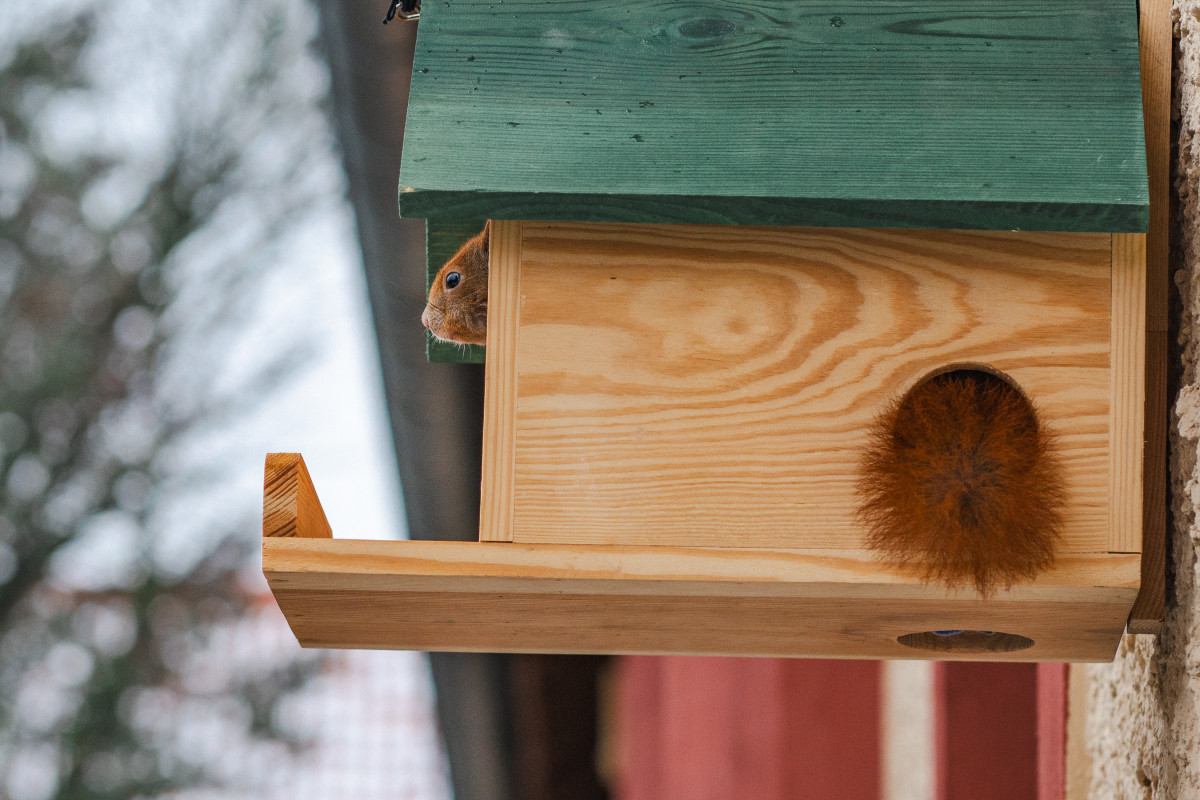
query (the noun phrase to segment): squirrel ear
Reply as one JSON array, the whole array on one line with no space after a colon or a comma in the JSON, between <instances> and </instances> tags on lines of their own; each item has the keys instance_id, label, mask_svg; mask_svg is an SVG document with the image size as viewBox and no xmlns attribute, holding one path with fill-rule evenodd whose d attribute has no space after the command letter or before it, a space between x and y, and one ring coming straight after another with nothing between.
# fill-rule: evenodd
<instances>
[{"instance_id":1,"label":"squirrel ear","mask_svg":"<svg viewBox=\"0 0 1200 800\"><path fill-rule=\"evenodd\" d=\"M485 224L482 233L482 245L485 250L488 249L490 242L490 220L485 222Z\"/></svg>"}]
</instances>

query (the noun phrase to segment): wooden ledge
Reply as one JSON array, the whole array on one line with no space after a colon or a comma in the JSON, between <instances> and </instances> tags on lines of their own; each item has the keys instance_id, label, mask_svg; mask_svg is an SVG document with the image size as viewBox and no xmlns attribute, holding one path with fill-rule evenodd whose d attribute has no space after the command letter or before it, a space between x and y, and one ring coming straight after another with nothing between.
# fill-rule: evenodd
<instances>
[{"instance_id":1,"label":"wooden ledge","mask_svg":"<svg viewBox=\"0 0 1200 800\"><path fill-rule=\"evenodd\" d=\"M988 659L1040 661L1111 660L1137 589L1139 556L1127 554L1072 558L1063 562L1039 582L1014 587L985 601L973 591L951 591L886 571L862 553L809 553L683 548L541 545L494 543L263 538L263 568L274 595L303 646L509 652L702 654L876 658L920 658L928 655L899 645L897 637L932 629L998 630L1034 639L1034 647L1019 652L986 654ZM937 658L979 658L978 654L937 653Z\"/></svg>"},{"instance_id":2,"label":"wooden ledge","mask_svg":"<svg viewBox=\"0 0 1200 800\"><path fill-rule=\"evenodd\" d=\"M1027 650L984 654L986 659L1034 661L1111 660L1140 580L1138 554L1100 554L1066 558L1035 582L1014 587L985 600L972 590L948 590L881 566L866 551L784 551L739 549L333 539L301 457L284 453L267 459L264 506L263 572L294 633L303 646L509 652L713 654L869 658L923 658L931 655L899 644L898 637L925 631L960 629L1009 633L1034 640ZM937 653L936 658L980 659L979 652Z\"/></svg>"},{"instance_id":3,"label":"wooden ledge","mask_svg":"<svg viewBox=\"0 0 1200 800\"><path fill-rule=\"evenodd\" d=\"M1131 601L1138 589L1140 557L1136 554L1097 554L1064 558L1036 581L1000 591L986 601L973 589L949 589L879 564L868 551L782 551L753 549L594 545L565 545L474 542L270 539L264 539L263 568L274 590L321 592L349 591L439 593L606 596L611 595L801 599L814 600L904 600L978 604L987 609L997 604L1043 604L1059 602L1069 593L1071 602L1106 602L1117 592Z\"/></svg>"}]
</instances>

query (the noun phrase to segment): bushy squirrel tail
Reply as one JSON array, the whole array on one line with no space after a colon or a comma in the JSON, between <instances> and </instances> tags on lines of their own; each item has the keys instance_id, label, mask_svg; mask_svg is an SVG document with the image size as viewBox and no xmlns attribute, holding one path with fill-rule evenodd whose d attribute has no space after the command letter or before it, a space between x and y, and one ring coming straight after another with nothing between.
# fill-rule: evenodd
<instances>
[{"instance_id":1,"label":"bushy squirrel tail","mask_svg":"<svg viewBox=\"0 0 1200 800\"><path fill-rule=\"evenodd\" d=\"M1030 578L1052 564L1061 528L1065 491L1060 464L1053 452L1053 444L1027 397L1001 377L977 370L957 370L929 378L891 405L875 422L859 476L860 519L869 530L869 543L886 560L921 570L925 578L953 585L971 584L986 597L998 586L1011 586L1014 581Z\"/></svg>"}]
</instances>

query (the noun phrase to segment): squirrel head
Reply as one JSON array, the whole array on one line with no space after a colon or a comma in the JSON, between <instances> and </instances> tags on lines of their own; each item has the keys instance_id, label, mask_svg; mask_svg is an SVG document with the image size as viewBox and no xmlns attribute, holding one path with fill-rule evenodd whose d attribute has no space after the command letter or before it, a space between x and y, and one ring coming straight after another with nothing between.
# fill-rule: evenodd
<instances>
[{"instance_id":1,"label":"squirrel head","mask_svg":"<svg viewBox=\"0 0 1200 800\"><path fill-rule=\"evenodd\" d=\"M421 318L422 324L438 339L463 344L486 344L490 224L485 224L484 229L462 246L454 256L439 270L432 283L427 304Z\"/></svg>"}]
</instances>

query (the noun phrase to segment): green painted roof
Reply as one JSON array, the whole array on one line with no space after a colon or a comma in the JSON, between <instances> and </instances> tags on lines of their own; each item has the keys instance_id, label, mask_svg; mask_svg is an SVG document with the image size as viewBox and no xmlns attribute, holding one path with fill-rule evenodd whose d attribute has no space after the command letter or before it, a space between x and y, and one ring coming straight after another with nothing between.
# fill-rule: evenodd
<instances>
[{"instance_id":1,"label":"green painted roof","mask_svg":"<svg viewBox=\"0 0 1200 800\"><path fill-rule=\"evenodd\" d=\"M1148 205L1134 0L725 0L423 0L401 167L400 213L449 221L481 218L651 222L1118 231L1145 231Z\"/></svg>"}]
</instances>

